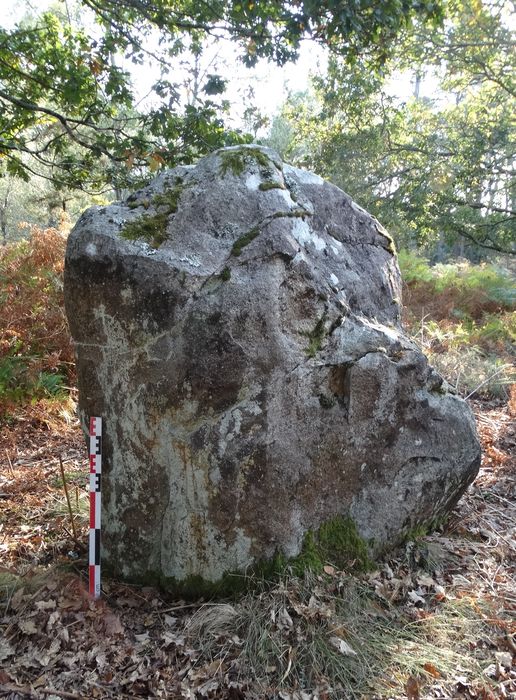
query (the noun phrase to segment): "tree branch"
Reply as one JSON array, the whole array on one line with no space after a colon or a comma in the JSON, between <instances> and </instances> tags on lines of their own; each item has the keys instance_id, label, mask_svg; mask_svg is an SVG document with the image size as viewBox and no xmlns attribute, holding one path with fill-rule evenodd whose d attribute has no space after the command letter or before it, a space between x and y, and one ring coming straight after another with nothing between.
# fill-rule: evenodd
<instances>
[{"instance_id":1,"label":"tree branch","mask_svg":"<svg viewBox=\"0 0 516 700\"><path fill-rule=\"evenodd\" d=\"M512 255L516 255L516 249L511 249L505 248L500 245L495 243L486 235L482 240L477 239L474 235L470 233L462 226L456 225L455 228L458 234L464 237L480 247L498 252L503 254Z\"/></svg>"},{"instance_id":2,"label":"tree branch","mask_svg":"<svg viewBox=\"0 0 516 700\"><path fill-rule=\"evenodd\" d=\"M101 145L89 143L81 138L70 125L70 123L79 126L85 126L94 130L96 125L88 124L81 120L64 116L54 110L35 103L29 102L13 96L0 89L0 97L12 104L31 112L39 112L54 117L63 127L70 138L79 145L87 149L104 154L112 160L122 162L123 158L117 157Z\"/></svg>"}]
</instances>

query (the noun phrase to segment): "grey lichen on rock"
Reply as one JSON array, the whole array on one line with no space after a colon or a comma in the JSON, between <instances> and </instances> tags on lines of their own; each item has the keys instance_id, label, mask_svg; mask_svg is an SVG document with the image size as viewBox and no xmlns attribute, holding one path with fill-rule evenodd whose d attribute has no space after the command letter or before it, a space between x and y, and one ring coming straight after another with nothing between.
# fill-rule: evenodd
<instances>
[{"instance_id":1,"label":"grey lichen on rock","mask_svg":"<svg viewBox=\"0 0 516 700\"><path fill-rule=\"evenodd\" d=\"M400 325L401 282L396 258L386 230L343 192L316 175L281 163L273 151L254 145L220 150L191 166L168 171L123 202L86 211L69 237L65 274L65 300L71 331L76 344L80 416L100 415L104 418L103 559L113 573L130 580L156 580L182 590L220 590L246 571L276 572L280 564L295 570L320 567L322 560L346 568L354 558L362 561L447 513L477 473L480 450L469 406L448 389ZM355 556L343 553L355 546Z\"/></svg>"}]
</instances>

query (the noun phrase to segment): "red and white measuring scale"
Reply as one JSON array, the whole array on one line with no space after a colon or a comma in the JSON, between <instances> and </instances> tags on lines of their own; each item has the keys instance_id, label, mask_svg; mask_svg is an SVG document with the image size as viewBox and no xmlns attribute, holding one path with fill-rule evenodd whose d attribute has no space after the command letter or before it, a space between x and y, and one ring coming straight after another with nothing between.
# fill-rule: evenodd
<instances>
[{"instance_id":1,"label":"red and white measuring scale","mask_svg":"<svg viewBox=\"0 0 516 700\"><path fill-rule=\"evenodd\" d=\"M101 561L100 556L101 534L101 482L102 460L102 417L90 417L89 434L90 495L90 520L89 543L89 593L94 598L99 598L101 594Z\"/></svg>"}]
</instances>

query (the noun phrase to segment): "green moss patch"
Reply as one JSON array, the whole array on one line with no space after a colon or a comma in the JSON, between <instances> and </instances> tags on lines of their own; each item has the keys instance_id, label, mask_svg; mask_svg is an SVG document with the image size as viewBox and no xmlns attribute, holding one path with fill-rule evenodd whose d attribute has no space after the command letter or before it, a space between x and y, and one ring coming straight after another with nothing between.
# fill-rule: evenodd
<instances>
[{"instance_id":1,"label":"green moss patch","mask_svg":"<svg viewBox=\"0 0 516 700\"><path fill-rule=\"evenodd\" d=\"M247 572L227 572L216 582L207 581L198 575L192 575L179 582L175 577L165 577L152 572L138 580L139 584L156 585L185 599L192 600L226 597L237 597L248 590L275 582L282 576L288 573L301 577L306 570L319 574L323 573L325 565L332 565L343 571L363 571L371 568L372 564L368 555L367 545L357 532L355 524L350 517L337 516L322 524L316 532L308 531L305 536L300 554L292 559L278 553L270 560L258 562Z\"/></svg>"},{"instance_id":2,"label":"green moss patch","mask_svg":"<svg viewBox=\"0 0 516 700\"><path fill-rule=\"evenodd\" d=\"M141 200L133 199L127 200L127 205L130 210L134 210L138 208L143 207L144 209L148 209L150 205L150 200L146 198L144 199L139 199Z\"/></svg>"},{"instance_id":3,"label":"green moss patch","mask_svg":"<svg viewBox=\"0 0 516 700\"><path fill-rule=\"evenodd\" d=\"M221 280L226 282L230 280L231 278L231 270L227 267L225 267L220 274L220 278Z\"/></svg>"},{"instance_id":4,"label":"green moss patch","mask_svg":"<svg viewBox=\"0 0 516 700\"><path fill-rule=\"evenodd\" d=\"M155 195L152 200L153 206L157 208L165 208L169 214L177 212L180 198L185 189L184 184L176 184L174 187L163 192Z\"/></svg>"},{"instance_id":5,"label":"green moss patch","mask_svg":"<svg viewBox=\"0 0 516 700\"><path fill-rule=\"evenodd\" d=\"M337 516L325 523L315 532L309 531L305 536L302 551L298 556L288 561L287 565L297 576L308 570L318 573L323 572L325 565L332 565L342 571L357 570L362 571L371 568L372 563L369 557L366 543L360 536L353 521L350 517Z\"/></svg>"},{"instance_id":6,"label":"green moss patch","mask_svg":"<svg viewBox=\"0 0 516 700\"><path fill-rule=\"evenodd\" d=\"M124 227L120 234L124 238L128 240L144 239L151 247L158 248L166 239L166 228L169 216L177 211L180 198L185 189L185 185L182 182L181 178L176 178L175 185L171 188L157 194L150 200L131 201L128 205L131 210L143 206L146 210L151 204L158 212L153 215L146 215L138 219L128 222Z\"/></svg>"},{"instance_id":7,"label":"green moss patch","mask_svg":"<svg viewBox=\"0 0 516 700\"><path fill-rule=\"evenodd\" d=\"M282 211L276 212L271 216L271 220L282 218L303 218L307 216L311 216L311 213L305 209L301 208L296 208L286 211Z\"/></svg>"},{"instance_id":8,"label":"green moss patch","mask_svg":"<svg viewBox=\"0 0 516 700\"><path fill-rule=\"evenodd\" d=\"M231 253L236 256L240 255L244 247L248 245L258 236L260 232L260 226L256 226L235 241L232 247Z\"/></svg>"},{"instance_id":9,"label":"green moss patch","mask_svg":"<svg viewBox=\"0 0 516 700\"><path fill-rule=\"evenodd\" d=\"M309 343L305 351L308 357L314 358L321 348L326 332L325 324L327 319L326 313L324 313L311 331L302 334L308 337Z\"/></svg>"},{"instance_id":10,"label":"green moss patch","mask_svg":"<svg viewBox=\"0 0 516 700\"><path fill-rule=\"evenodd\" d=\"M260 234L261 230L274 220L281 218L301 218L311 214L305 210L296 208L288 211L278 211L267 217L249 231L237 239L234 243L231 251L232 255L239 256L244 248L248 245Z\"/></svg>"},{"instance_id":11,"label":"green moss patch","mask_svg":"<svg viewBox=\"0 0 516 700\"><path fill-rule=\"evenodd\" d=\"M338 568L342 570L353 568L364 570L370 568L371 564L366 544L360 536L352 519L338 516L328 521L321 526L315 538L315 548L322 562L327 562L333 564Z\"/></svg>"},{"instance_id":12,"label":"green moss patch","mask_svg":"<svg viewBox=\"0 0 516 700\"><path fill-rule=\"evenodd\" d=\"M268 191L273 189L277 189L284 190L287 188L280 182L272 181L266 181L259 184L259 190L264 191Z\"/></svg>"},{"instance_id":13,"label":"green moss patch","mask_svg":"<svg viewBox=\"0 0 516 700\"><path fill-rule=\"evenodd\" d=\"M425 537L445 524L448 518L448 514L444 514L442 515L438 515L428 520L419 523L405 530L402 541L405 544L412 541L417 541Z\"/></svg>"},{"instance_id":14,"label":"green moss patch","mask_svg":"<svg viewBox=\"0 0 516 700\"><path fill-rule=\"evenodd\" d=\"M220 173L223 177L229 172L236 176L240 176L253 161L257 162L260 167L270 169L273 164L271 159L259 148L241 148L233 150L220 151L221 165Z\"/></svg>"},{"instance_id":15,"label":"green moss patch","mask_svg":"<svg viewBox=\"0 0 516 700\"><path fill-rule=\"evenodd\" d=\"M336 405L336 401L334 397L329 397L323 394L319 394L319 402L322 408L326 409L330 409Z\"/></svg>"},{"instance_id":16,"label":"green moss patch","mask_svg":"<svg viewBox=\"0 0 516 700\"><path fill-rule=\"evenodd\" d=\"M120 233L121 237L130 240L144 239L152 248L158 248L166 239L166 228L169 214L167 211L149 216L143 216L126 224Z\"/></svg>"},{"instance_id":17,"label":"green moss patch","mask_svg":"<svg viewBox=\"0 0 516 700\"><path fill-rule=\"evenodd\" d=\"M387 243L382 247L394 256L396 253L396 249L394 241L390 234L385 231L378 230L378 228L376 228L378 234L384 238Z\"/></svg>"}]
</instances>

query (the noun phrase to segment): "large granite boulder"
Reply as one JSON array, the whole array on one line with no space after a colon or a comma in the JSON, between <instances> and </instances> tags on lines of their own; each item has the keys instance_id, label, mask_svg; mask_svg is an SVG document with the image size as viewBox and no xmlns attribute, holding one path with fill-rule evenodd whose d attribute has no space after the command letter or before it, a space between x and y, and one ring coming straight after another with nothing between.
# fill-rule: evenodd
<instances>
[{"instance_id":1,"label":"large granite boulder","mask_svg":"<svg viewBox=\"0 0 516 700\"><path fill-rule=\"evenodd\" d=\"M70 236L66 258L65 295L68 318L76 346L81 416L99 415L104 418L103 559L117 575L136 580L152 576L181 583L196 575L213 583L229 571L242 571L279 553L287 558L299 555L307 536L337 516L354 526L372 552L393 545L415 526L432 522L451 508L478 471L480 452L472 416L466 403L452 393L400 326L400 276L392 241L382 226L336 187L315 175L281 163L276 153L260 147L236 147L219 151L190 166L166 172L122 203L86 210Z\"/></svg>"}]
</instances>

